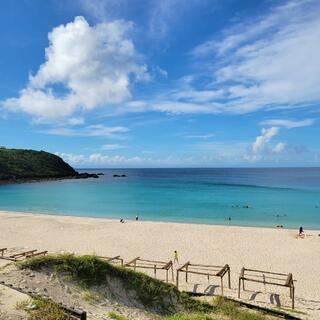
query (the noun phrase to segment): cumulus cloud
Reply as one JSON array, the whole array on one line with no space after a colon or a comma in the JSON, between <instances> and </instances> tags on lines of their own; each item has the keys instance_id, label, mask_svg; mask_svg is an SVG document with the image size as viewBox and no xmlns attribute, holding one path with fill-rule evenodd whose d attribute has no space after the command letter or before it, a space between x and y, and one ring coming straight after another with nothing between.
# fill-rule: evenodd
<instances>
[{"instance_id":1,"label":"cumulus cloud","mask_svg":"<svg viewBox=\"0 0 320 320\"><path fill-rule=\"evenodd\" d=\"M294 120L286 119L270 119L268 120L262 121L261 124L263 125L280 126L285 127L289 129L294 128L309 126L315 123L315 119Z\"/></svg>"},{"instance_id":2,"label":"cumulus cloud","mask_svg":"<svg viewBox=\"0 0 320 320\"><path fill-rule=\"evenodd\" d=\"M260 160L265 152L268 145L268 144L274 136L278 135L279 131L279 127L273 127L269 128L263 128L260 135L256 137L255 141L253 142L247 155L246 156L247 160L254 161Z\"/></svg>"},{"instance_id":3,"label":"cumulus cloud","mask_svg":"<svg viewBox=\"0 0 320 320\"><path fill-rule=\"evenodd\" d=\"M272 149L272 152L277 154L281 153L286 150L287 146L287 144L282 142L277 143Z\"/></svg>"},{"instance_id":4,"label":"cumulus cloud","mask_svg":"<svg viewBox=\"0 0 320 320\"><path fill-rule=\"evenodd\" d=\"M39 68L35 75L30 75L27 87L22 90L18 98L10 98L3 102L4 107L10 110L16 110L23 111L39 119L56 119L68 117L78 110L89 110L123 102L131 97L130 87L133 78L137 80L143 80L148 79L147 67L139 62L140 58L136 51L133 42L127 37L132 25L125 21L118 20L111 22L104 22L91 27L83 17L76 17L73 22L56 27L49 34L49 45L46 49L46 60Z\"/></svg>"},{"instance_id":5,"label":"cumulus cloud","mask_svg":"<svg viewBox=\"0 0 320 320\"><path fill-rule=\"evenodd\" d=\"M279 133L279 128L277 127L272 127L270 128L263 128L260 135L256 137L255 141L252 146L252 152L253 154L257 154L262 151L267 143L275 136Z\"/></svg>"}]
</instances>

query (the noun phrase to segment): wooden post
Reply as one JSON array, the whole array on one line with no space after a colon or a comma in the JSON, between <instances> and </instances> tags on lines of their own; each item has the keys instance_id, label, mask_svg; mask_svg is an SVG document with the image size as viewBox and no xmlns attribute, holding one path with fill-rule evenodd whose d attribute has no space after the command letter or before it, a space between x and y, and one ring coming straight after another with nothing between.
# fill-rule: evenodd
<instances>
[{"instance_id":1,"label":"wooden post","mask_svg":"<svg viewBox=\"0 0 320 320\"><path fill-rule=\"evenodd\" d=\"M294 290L294 286L292 286L292 308L293 310L295 306L295 302L294 299L295 299L294 292L295 288Z\"/></svg>"},{"instance_id":2,"label":"wooden post","mask_svg":"<svg viewBox=\"0 0 320 320\"><path fill-rule=\"evenodd\" d=\"M156 265L154 265L154 276L156 279Z\"/></svg>"},{"instance_id":3,"label":"wooden post","mask_svg":"<svg viewBox=\"0 0 320 320\"><path fill-rule=\"evenodd\" d=\"M172 278L172 282L174 282L174 273L173 264L171 264Z\"/></svg>"},{"instance_id":4,"label":"wooden post","mask_svg":"<svg viewBox=\"0 0 320 320\"><path fill-rule=\"evenodd\" d=\"M178 290L179 282L179 270L177 270L176 277L176 286Z\"/></svg>"},{"instance_id":5,"label":"wooden post","mask_svg":"<svg viewBox=\"0 0 320 320\"><path fill-rule=\"evenodd\" d=\"M209 283L209 276L210 278L209 273L207 276L208 280L208 285Z\"/></svg>"},{"instance_id":6,"label":"wooden post","mask_svg":"<svg viewBox=\"0 0 320 320\"><path fill-rule=\"evenodd\" d=\"M240 300L240 296L241 284L241 278L239 278L238 292L238 297Z\"/></svg>"},{"instance_id":7,"label":"wooden post","mask_svg":"<svg viewBox=\"0 0 320 320\"><path fill-rule=\"evenodd\" d=\"M166 269L166 281L168 284L168 269Z\"/></svg>"},{"instance_id":8,"label":"wooden post","mask_svg":"<svg viewBox=\"0 0 320 320\"><path fill-rule=\"evenodd\" d=\"M185 276L186 284L188 281L188 263L186 266L186 271Z\"/></svg>"},{"instance_id":9,"label":"wooden post","mask_svg":"<svg viewBox=\"0 0 320 320\"><path fill-rule=\"evenodd\" d=\"M136 271L136 259L134 262L134 271Z\"/></svg>"},{"instance_id":10,"label":"wooden post","mask_svg":"<svg viewBox=\"0 0 320 320\"><path fill-rule=\"evenodd\" d=\"M228 286L230 290L231 288L231 283L230 270L230 266L228 269Z\"/></svg>"},{"instance_id":11,"label":"wooden post","mask_svg":"<svg viewBox=\"0 0 320 320\"><path fill-rule=\"evenodd\" d=\"M240 287L240 282L242 278L243 291L244 290L245 292L244 281L244 277L245 269L244 266L241 270L239 280L239 285ZM240 293L239 294L240 296Z\"/></svg>"},{"instance_id":12,"label":"wooden post","mask_svg":"<svg viewBox=\"0 0 320 320\"><path fill-rule=\"evenodd\" d=\"M8 250L6 249L8 248L2 248L1 250L0 248L1 254L2 258L4 255L4 251Z\"/></svg>"},{"instance_id":13,"label":"wooden post","mask_svg":"<svg viewBox=\"0 0 320 320\"><path fill-rule=\"evenodd\" d=\"M223 276L221 276L221 291L223 297Z\"/></svg>"}]
</instances>

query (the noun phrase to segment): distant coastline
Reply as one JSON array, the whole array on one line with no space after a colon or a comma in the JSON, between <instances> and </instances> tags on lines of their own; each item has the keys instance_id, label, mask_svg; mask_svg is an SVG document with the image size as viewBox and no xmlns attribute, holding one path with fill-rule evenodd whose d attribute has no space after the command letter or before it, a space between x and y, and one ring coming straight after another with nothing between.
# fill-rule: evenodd
<instances>
[{"instance_id":1,"label":"distant coastline","mask_svg":"<svg viewBox=\"0 0 320 320\"><path fill-rule=\"evenodd\" d=\"M54 180L71 179L99 178L100 174L83 172L81 173L78 172L62 159L58 156L49 152L32 150L18 149L9 149L4 147L0 147L0 184L22 183L29 182L50 181Z\"/></svg>"}]
</instances>

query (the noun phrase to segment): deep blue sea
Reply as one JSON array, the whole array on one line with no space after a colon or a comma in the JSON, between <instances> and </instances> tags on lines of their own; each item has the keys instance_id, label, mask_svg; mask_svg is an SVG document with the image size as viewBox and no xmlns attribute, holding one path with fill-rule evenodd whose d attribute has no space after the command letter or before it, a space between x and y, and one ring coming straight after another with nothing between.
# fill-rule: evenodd
<instances>
[{"instance_id":1,"label":"deep blue sea","mask_svg":"<svg viewBox=\"0 0 320 320\"><path fill-rule=\"evenodd\" d=\"M24 211L65 215L134 219L137 214L141 220L151 220L214 224L223 224L257 226L271 226L280 225L291 228L303 227L320 229L320 168L254 168L249 169L231 168L203 169L128 169L84 170L88 172L102 172L106 174L98 179L76 180L71 180L5 185L0 185L0 210ZM126 178L114 178L112 174L126 174Z\"/></svg>"}]
</instances>

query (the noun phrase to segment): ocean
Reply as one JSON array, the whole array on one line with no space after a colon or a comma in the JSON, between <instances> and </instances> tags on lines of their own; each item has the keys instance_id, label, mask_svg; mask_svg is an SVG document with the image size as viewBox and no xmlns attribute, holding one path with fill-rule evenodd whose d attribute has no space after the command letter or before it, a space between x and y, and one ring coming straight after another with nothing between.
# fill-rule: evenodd
<instances>
[{"instance_id":1,"label":"ocean","mask_svg":"<svg viewBox=\"0 0 320 320\"><path fill-rule=\"evenodd\" d=\"M90 172L102 172L106 174L97 179L67 180L5 185L0 185L0 210L21 211L62 215L132 219L138 214L140 220L165 221L193 223L273 227L277 225L282 225L287 228L296 228L300 227L320 229L320 168L194 168L190 169L112 169L80 170ZM125 174L127 177L113 177L114 174Z\"/></svg>"}]
</instances>

